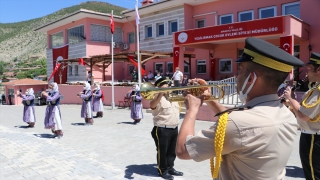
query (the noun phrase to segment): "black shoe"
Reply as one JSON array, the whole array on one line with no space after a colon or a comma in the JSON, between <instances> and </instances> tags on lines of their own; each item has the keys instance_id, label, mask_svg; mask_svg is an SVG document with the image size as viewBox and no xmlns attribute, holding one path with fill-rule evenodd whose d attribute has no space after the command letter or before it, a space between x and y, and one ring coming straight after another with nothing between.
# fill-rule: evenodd
<instances>
[{"instance_id":1,"label":"black shoe","mask_svg":"<svg viewBox=\"0 0 320 180\"><path fill-rule=\"evenodd\" d=\"M164 179L169 180L174 180L174 177L167 172L169 171L165 171L165 172L161 174L163 175L159 175Z\"/></svg>"},{"instance_id":2,"label":"black shoe","mask_svg":"<svg viewBox=\"0 0 320 180\"><path fill-rule=\"evenodd\" d=\"M172 175L179 176L183 176L183 172L176 171L173 167L172 169L168 170L168 173Z\"/></svg>"}]
</instances>

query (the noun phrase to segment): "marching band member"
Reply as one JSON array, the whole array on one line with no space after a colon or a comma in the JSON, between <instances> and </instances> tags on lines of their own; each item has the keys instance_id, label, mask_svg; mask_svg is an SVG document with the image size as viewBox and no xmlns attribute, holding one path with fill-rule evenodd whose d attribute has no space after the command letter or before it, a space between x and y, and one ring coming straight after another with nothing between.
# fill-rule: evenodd
<instances>
[{"instance_id":1,"label":"marching band member","mask_svg":"<svg viewBox=\"0 0 320 180\"><path fill-rule=\"evenodd\" d=\"M58 90L58 86L57 83L53 82L49 84L48 94L47 92L42 92L41 96L42 95L45 99L46 98L47 105L44 123L46 129L51 129L57 138L61 138L63 136L62 127L61 113L59 103L60 105L60 99L61 95Z\"/></svg>"},{"instance_id":2,"label":"marching band member","mask_svg":"<svg viewBox=\"0 0 320 180\"><path fill-rule=\"evenodd\" d=\"M150 107L152 110L154 125L151 134L155 142L157 149L157 157L158 171L161 177L165 179L173 180L174 179L173 175L178 176L183 176L183 173L175 170L173 167L176 156L175 149L177 140L179 119L180 114L179 109L179 104L176 102L170 102L164 97L165 93L158 93L152 101L150 101ZM160 78L155 82L155 86L161 88L167 88L169 83L170 79Z\"/></svg>"},{"instance_id":3,"label":"marching band member","mask_svg":"<svg viewBox=\"0 0 320 180\"><path fill-rule=\"evenodd\" d=\"M134 121L134 125L135 124L141 123L140 122L143 117L142 108L142 97L140 93L140 89L139 85L135 84L132 87L132 91L129 93L127 95L128 98L131 98L131 117Z\"/></svg>"},{"instance_id":4,"label":"marching band member","mask_svg":"<svg viewBox=\"0 0 320 180\"><path fill-rule=\"evenodd\" d=\"M302 66L303 62L295 57L275 46L261 39L250 37L245 40L245 45L244 52L238 61L239 65L237 80L237 90L239 94L239 98L244 105L239 108L227 109L217 101L205 101L209 108L220 117L214 126L195 134L194 131L196 116L203 101L203 97L195 97L190 94L186 95L186 101L187 111L179 133L176 149L177 156L181 159L192 159L198 162L210 159L211 172L214 179L222 180L243 179L265 180L284 179L286 170L287 163L293 148L296 134L297 124L293 113L278 100L277 90L279 86L285 79L294 66Z\"/></svg>"},{"instance_id":5,"label":"marching band member","mask_svg":"<svg viewBox=\"0 0 320 180\"><path fill-rule=\"evenodd\" d=\"M36 120L35 116L34 99L35 99L34 92L33 88L29 88L28 90L27 88L25 95L21 94L21 92L19 91L17 92L18 96L22 98L22 102L24 106L23 117L23 121L27 123L29 128L33 128L35 124Z\"/></svg>"},{"instance_id":6,"label":"marching band member","mask_svg":"<svg viewBox=\"0 0 320 180\"><path fill-rule=\"evenodd\" d=\"M310 60L307 64L307 74L310 82L316 82L316 84L303 95L301 104L290 96L291 92L290 87L285 90L284 96L289 103L295 114L299 125L301 129L300 142L300 157L305 177L307 180L311 180L320 179L320 163L319 159L320 155L320 54L312 52Z\"/></svg>"},{"instance_id":7,"label":"marching band member","mask_svg":"<svg viewBox=\"0 0 320 180\"><path fill-rule=\"evenodd\" d=\"M93 102L92 108L93 112L97 112L96 116L93 117L95 118L102 118L103 116L103 111L104 111L103 107L103 103L104 97L103 92L100 88L100 87L99 83L95 83L94 86L95 88L92 95L93 96L93 100L92 104Z\"/></svg>"},{"instance_id":8,"label":"marching band member","mask_svg":"<svg viewBox=\"0 0 320 180\"><path fill-rule=\"evenodd\" d=\"M93 120L91 100L92 98L92 92L90 88L90 84L86 82L83 88L84 88L83 92L78 93L77 96L81 98L83 101L81 111L81 118L84 118L85 120L86 125L93 125Z\"/></svg>"}]
</instances>

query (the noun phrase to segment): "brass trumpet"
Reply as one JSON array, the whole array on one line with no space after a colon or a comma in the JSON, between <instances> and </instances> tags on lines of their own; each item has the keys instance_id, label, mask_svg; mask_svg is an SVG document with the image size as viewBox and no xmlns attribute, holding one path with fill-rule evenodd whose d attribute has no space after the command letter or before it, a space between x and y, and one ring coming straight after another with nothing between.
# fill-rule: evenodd
<instances>
[{"instance_id":1,"label":"brass trumpet","mask_svg":"<svg viewBox=\"0 0 320 180\"><path fill-rule=\"evenodd\" d=\"M154 99L155 95L158 93L163 92L166 94L165 96L168 101L175 102L184 102L184 97L181 95L175 94L170 92L174 91L189 90L193 96L201 96L203 92L202 90L205 88L209 88L213 87L218 89L220 90L219 97L210 96L205 98L204 101L221 100L224 96L224 90L221 88L224 86L228 86L227 84L213 85L194 85L182 87L176 87L160 88L156 88L152 83L148 82L141 85L140 92L142 97L147 100L151 100Z\"/></svg>"}]
</instances>

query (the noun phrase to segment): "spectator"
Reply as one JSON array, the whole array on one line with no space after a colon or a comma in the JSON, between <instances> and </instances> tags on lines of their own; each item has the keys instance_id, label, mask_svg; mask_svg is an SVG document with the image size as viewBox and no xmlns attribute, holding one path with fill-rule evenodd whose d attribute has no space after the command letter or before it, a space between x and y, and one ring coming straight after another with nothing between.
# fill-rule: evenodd
<instances>
[{"instance_id":1,"label":"spectator","mask_svg":"<svg viewBox=\"0 0 320 180\"><path fill-rule=\"evenodd\" d=\"M174 86L176 87L180 87L182 83L183 78L183 74L179 69L179 67L176 67L176 72L174 73L172 79L173 77L174 82ZM181 91L177 92L180 93L181 93ZM176 91L175 93L177 93Z\"/></svg>"},{"instance_id":2,"label":"spectator","mask_svg":"<svg viewBox=\"0 0 320 180\"><path fill-rule=\"evenodd\" d=\"M167 70L164 76L165 78L170 79L172 78L170 72L168 71Z\"/></svg>"},{"instance_id":3,"label":"spectator","mask_svg":"<svg viewBox=\"0 0 320 180\"><path fill-rule=\"evenodd\" d=\"M90 85L93 85L91 84L93 76L93 74L92 76L91 71L88 71L87 80Z\"/></svg>"},{"instance_id":4,"label":"spectator","mask_svg":"<svg viewBox=\"0 0 320 180\"><path fill-rule=\"evenodd\" d=\"M148 80L149 82L153 81L154 77L153 73L150 71L149 70L148 76L147 74Z\"/></svg>"},{"instance_id":5,"label":"spectator","mask_svg":"<svg viewBox=\"0 0 320 180\"><path fill-rule=\"evenodd\" d=\"M133 70L133 72L131 74L132 78L132 82L137 82L138 80L138 75L136 71L137 70Z\"/></svg>"},{"instance_id":6,"label":"spectator","mask_svg":"<svg viewBox=\"0 0 320 180\"><path fill-rule=\"evenodd\" d=\"M158 79L162 77L160 73L159 71L155 77L155 81L159 80Z\"/></svg>"},{"instance_id":7,"label":"spectator","mask_svg":"<svg viewBox=\"0 0 320 180\"><path fill-rule=\"evenodd\" d=\"M182 82L181 86L182 85L183 86L187 86L189 81L187 80L189 80L187 76L188 75L184 75Z\"/></svg>"}]
</instances>

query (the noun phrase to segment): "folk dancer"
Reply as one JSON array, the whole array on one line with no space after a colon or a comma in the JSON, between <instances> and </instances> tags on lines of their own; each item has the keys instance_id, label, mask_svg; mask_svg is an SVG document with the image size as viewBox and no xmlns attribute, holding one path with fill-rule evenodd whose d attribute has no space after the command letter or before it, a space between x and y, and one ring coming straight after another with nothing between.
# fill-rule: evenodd
<instances>
[{"instance_id":1,"label":"folk dancer","mask_svg":"<svg viewBox=\"0 0 320 180\"><path fill-rule=\"evenodd\" d=\"M19 91L17 92L18 96L22 98L22 102L24 106L23 117L23 121L27 123L29 125L26 127L33 128L34 126L36 121L35 112L34 103L35 95L34 97L34 92L33 88L30 88L26 90L25 95L24 95Z\"/></svg>"},{"instance_id":2,"label":"folk dancer","mask_svg":"<svg viewBox=\"0 0 320 180\"><path fill-rule=\"evenodd\" d=\"M103 110L104 112L103 105L104 95L102 89L101 91L99 83L95 83L94 85L95 89L93 91L93 95L92 93L93 98L92 103L92 110L93 112L97 112L96 116L93 117L95 118L102 118L103 116Z\"/></svg>"},{"instance_id":3,"label":"folk dancer","mask_svg":"<svg viewBox=\"0 0 320 180\"><path fill-rule=\"evenodd\" d=\"M239 94L239 98L244 105L238 108L227 109L217 101L206 101L206 103L213 112L220 116L214 126L195 134L194 131L196 116L205 96L197 97L187 94L186 99L187 111L179 133L176 149L177 156L181 159L192 159L198 162L210 159L211 173L213 178L220 180L244 179L265 180L284 179L286 170L287 163L293 148L296 134L297 124L293 113L278 100L277 90L279 86L286 78L294 66L302 66L303 62L295 57L275 46L261 39L250 37L245 40L245 46L243 54L237 61L239 64L237 79L237 90ZM211 90L208 88L205 92L206 94Z\"/></svg>"},{"instance_id":4,"label":"folk dancer","mask_svg":"<svg viewBox=\"0 0 320 180\"><path fill-rule=\"evenodd\" d=\"M46 110L44 124L46 129L51 129L55 136L60 139L63 135L62 128L62 124L61 113L59 103L60 105L60 99L61 95L58 90L58 86L57 83L53 83L55 82L51 83L50 82L48 92L42 92L41 96L45 98L46 98L47 107Z\"/></svg>"},{"instance_id":5,"label":"folk dancer","mask_svg":"<svg viewBox=\"0 0 320 180\"><path fill-rule=\"evenodd\" d=\"M142 108L142 97L140 93L140 89L137 83L132 86L132 90L130 94L129 92L127 95L128 98L131 98L131 117L134 121L134 125L135 124L141 123L140 122L143 117Z\"/></svg>"},{"instance_id":6,"label":"folk dancer","mask_svg":"<svg viewBox=\"0 0 320 180\"><path fill-rule=\"evenodd\" d=\"M89 83L85 83L84 88L83 86L84 90L83 91L77 94L77 96L81 98L83 101L81 111L81 118L84 118L85 120L86 125L93 125L93 118L91 101L92 97L92 92L90 88L90 84Z\"/></svg>"},{"instance_id":7,"label":"folk dancer","mask_svg":"<svg viewBox=\"0 0 320 180\"><path fill-rule=\"evenodd\" d=\"M320 53L313 52L311 55L310 60L307 64L307 74L310 82L316 82L316 84L303 95L301 104L290 96L291 94L291 89L287 88L285 91L284 96L289 103L293 110L296 115L297 121L301 128L300 142L299 149L300 157L305 177L308 180L316 180L320 179L320 163L319 159L320 155Z\"/></svg>"},{"instance_id":8,"label":"folk dancer","mask_svg":"<svg viewBox=\"0 0 320 180\"><path fill-rule=\"evenodd\" d=\"M183 176L183 173L175 170L174 167L174 162L176 158L175 148L177 140L179 119L180 114L179 109L179 104L176 102L170 102L164 97L165 93L158 93L152 101L150 101L150 107L152 111L154 126L151 132L153 138L156 146L157 151L157 155L158 173L162 178L171 180L175 177L172 175L179 176ZM169 83L170 79L160 78L155 82L155 86L161 88L167 88Z\"/></svg>"}]
</instances>

